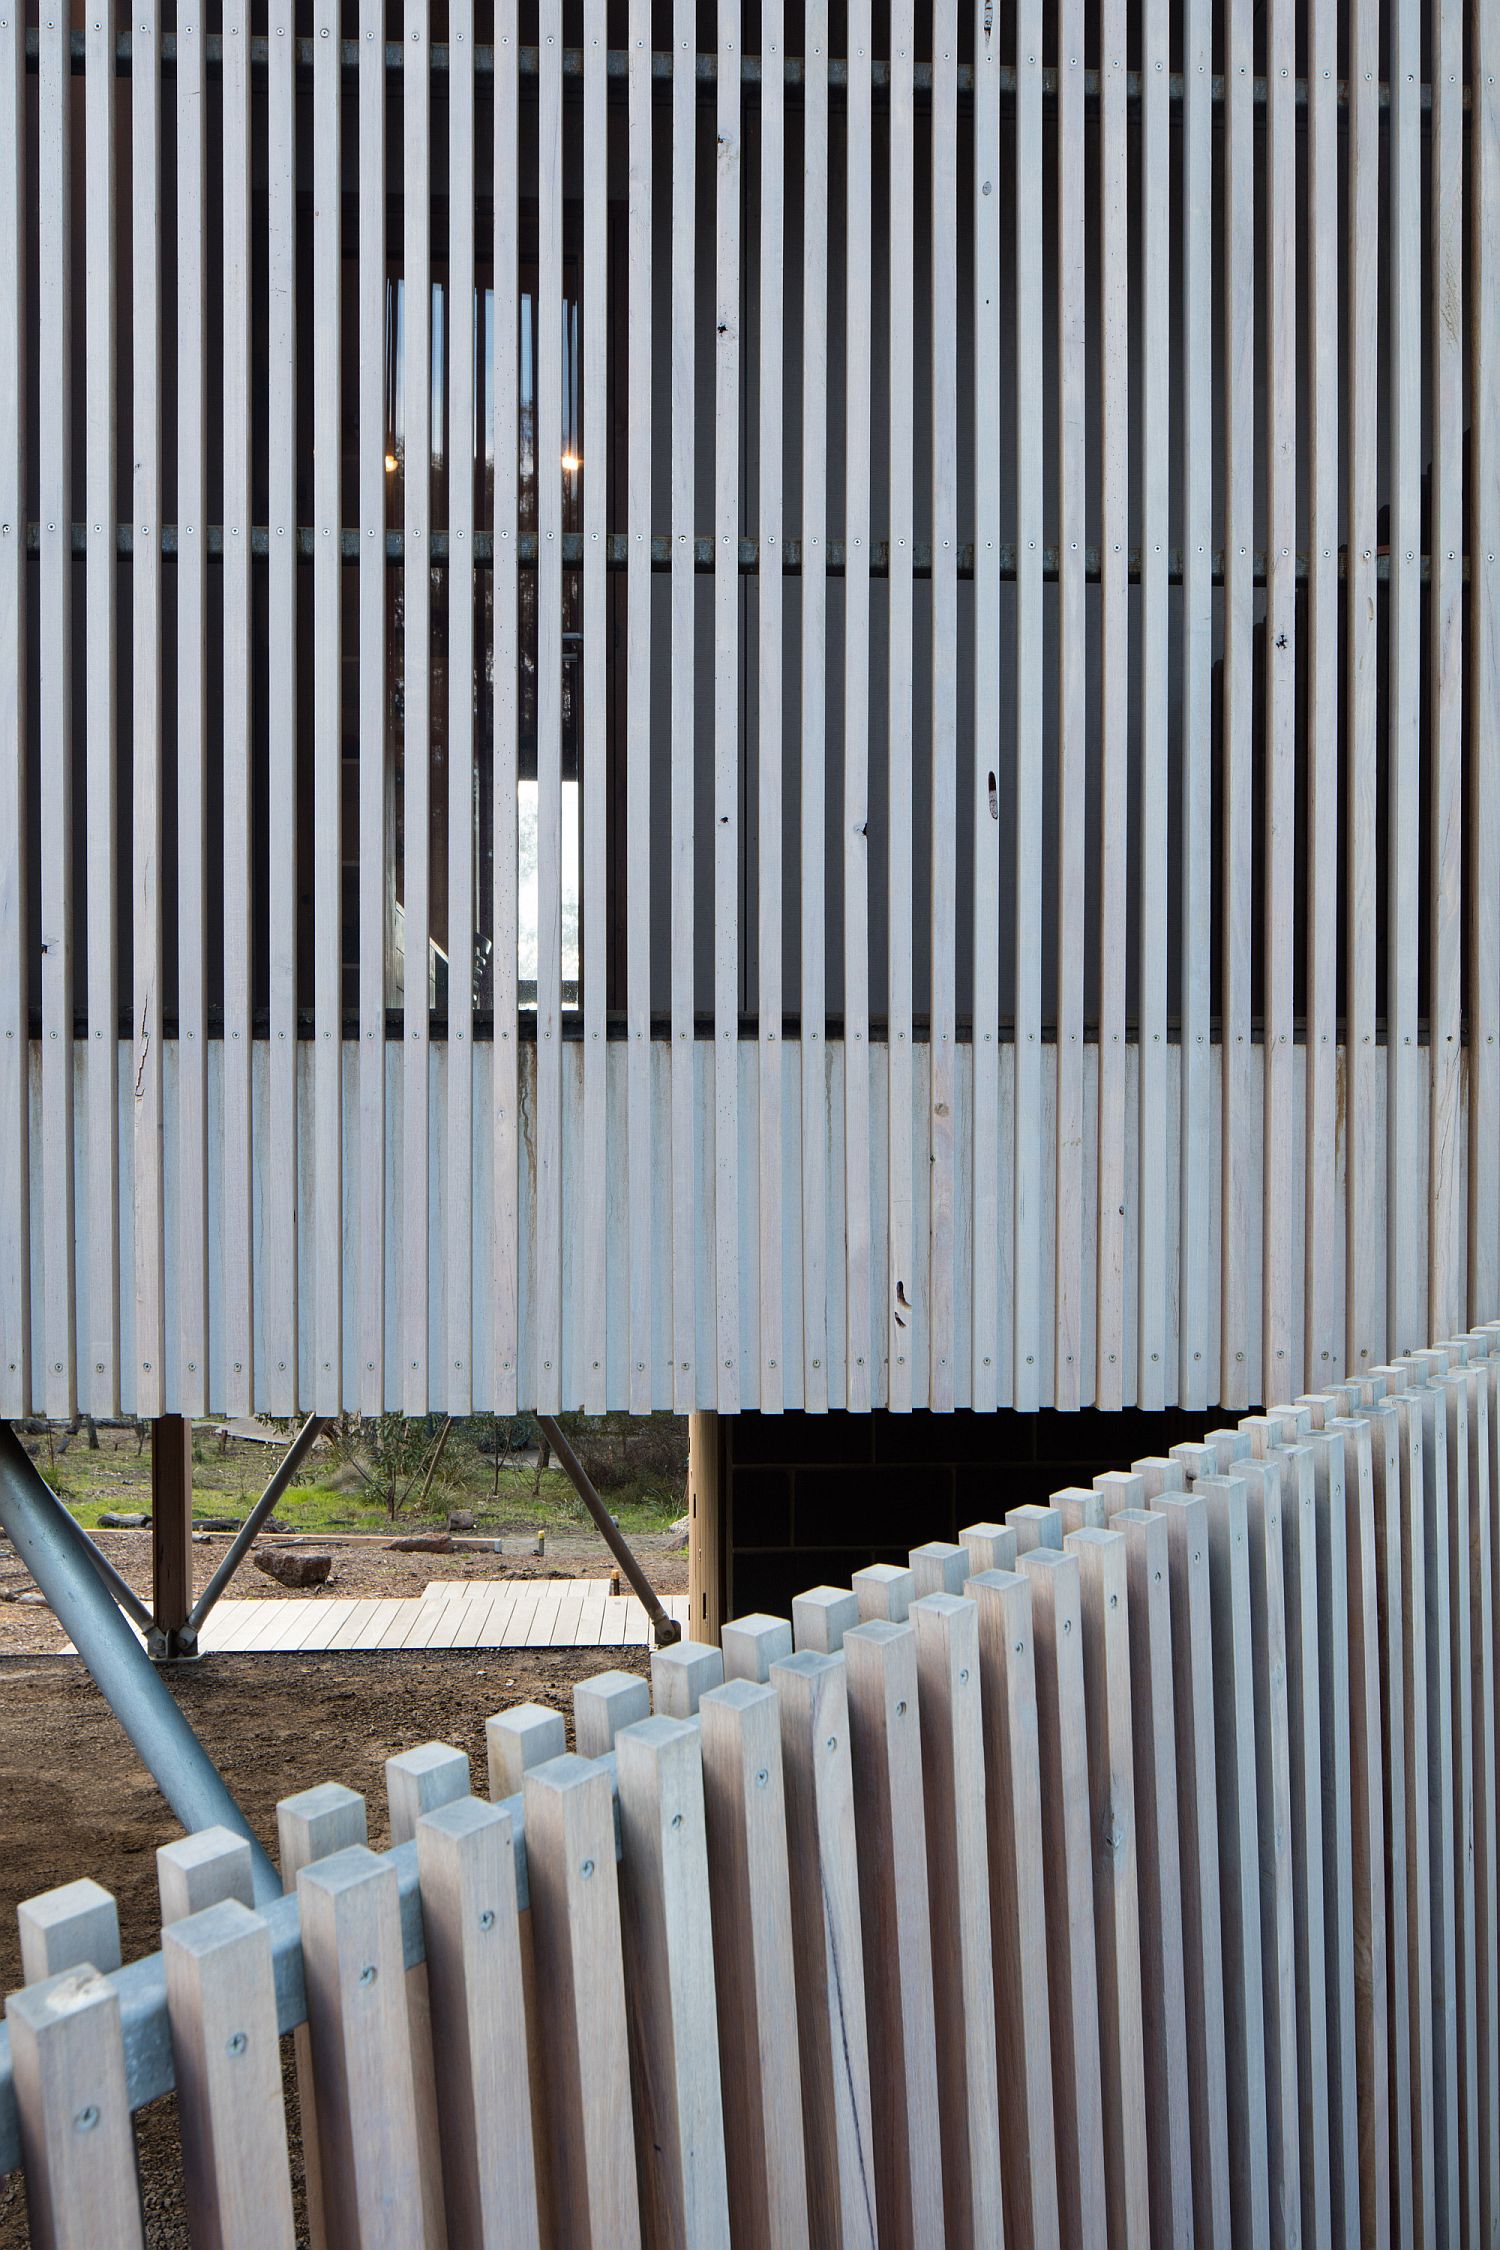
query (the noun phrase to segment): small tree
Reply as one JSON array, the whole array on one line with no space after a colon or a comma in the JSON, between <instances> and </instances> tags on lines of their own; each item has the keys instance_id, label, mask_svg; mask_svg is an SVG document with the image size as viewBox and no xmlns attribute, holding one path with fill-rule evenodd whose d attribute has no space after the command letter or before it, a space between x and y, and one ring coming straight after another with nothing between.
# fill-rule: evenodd
<instances>
[{"instance_id":1,"label":"small tree","mask_svg":"<svg viewBox=\"0 0 1500 2250\"><path fill-rule=\"evenodd\" d=\"M444 1431L444 1417L433 1416L410 1418L393 1414L336 1416L323 1437L338 1464L354 1469L367 1490L378 1497L390 1522L395 1522L419 1485Z\"/></svg>"}]
</instances>

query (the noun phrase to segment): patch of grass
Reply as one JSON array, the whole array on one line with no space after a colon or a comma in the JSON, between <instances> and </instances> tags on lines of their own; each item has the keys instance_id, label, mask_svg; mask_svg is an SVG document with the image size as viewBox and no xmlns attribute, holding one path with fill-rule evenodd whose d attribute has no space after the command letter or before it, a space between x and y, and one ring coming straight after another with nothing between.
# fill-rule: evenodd
<instances>
[{"instance_id":1,"label":"patch of grass","mask_svg":"<svg viewBox=\"0 0 1500 2250\"><path fill-rule=\"evenodd\" d=\"M439 1528L457 1508L474 1512L476 1532L487 1536L587 1529L591 1520L567 1477L555 1466L544 1471L537 1491L534 1462L503 1462L497 1479L494 1453L481 1451L476 1440L489 1432L489 1417L454 1425L422 1513L410 1504L392 1527L377 1494L364 1484L358 1472L320 1446L307 1461L302 1479L277 1501L276 1520L304 1532L401 1532ZM150 1445L138 1452L132 1431L101 1431L99 1450L90 1450L80 1435L59 1452L62 1435L27 1441L43 1474L85 1527L96 1528L102 1512L151 1512ZM276 1449L243 1441L223 1442L211 1428L201 1426L194 1432L194 1515L244 1518L276 1466ZM662 1479L646 1476L606 1492L604 1502L626 1533L663 1533L683 1511L682 1495Z\"/></svg>"}]
</instances>

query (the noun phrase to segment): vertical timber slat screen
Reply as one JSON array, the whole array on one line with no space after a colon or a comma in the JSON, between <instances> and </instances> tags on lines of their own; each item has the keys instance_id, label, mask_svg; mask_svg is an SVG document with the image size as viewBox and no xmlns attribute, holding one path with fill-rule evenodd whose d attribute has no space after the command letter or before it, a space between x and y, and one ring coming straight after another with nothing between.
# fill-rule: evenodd
<instances>
[{"instance_id":1,"label":"vertical timber slat screen","mask_svg":"<svg viewBox=\"0 0 1500 2250\"><path fill-rule=\"evenodd\" d=\"M1500 1303L1500 36L1489 0L1100 0L892 0L421 0L213 0L201 11L42 11L29 0L0 46L0 1412L89 1412L1244 1405L1379 1363Z\"/></svg>"},{"instance_id":2,"label":"vertical timber slat screen","mask_svg":"<svg viewBox=\"0 0 1500 2250\"><path fill-rule=\"evenodd\" d=\"M1103 2241L1118 2216L1132 2245L1492 2243L1499 2220L1495 1641L1500 1556L1500 1321L1149 1460L912 1554L897 1617L843 1588L797 1598L795 1623L755 1616L657 1657L648 1683L611 1670L574 1687L575 1754L560 1715L528 1705L489 1720L491 1798L470 1795L470 1758L434 1743L387 1760L391 1851L366 1850L364 1799L326 1784L279 1807L286 1894L252 1912L245 1842L221 1829L159 1851L162 1952L121 1966L117 1903L90 1881L20 1903L24 1975L0 2025L0 2174L23 2167L34 2241L50 2250L141 2240L133 2113L177 2088L185 2211L194 2236L234 2245L292 2241L293 2191L279 2034L296 2029L303 2165L341 2242L417 2241L442 2207L451 2241L544 2245L1048 2244ZM1061 1545L1014 1544L1049 1515Z\"/></svg>"}]
</instances>

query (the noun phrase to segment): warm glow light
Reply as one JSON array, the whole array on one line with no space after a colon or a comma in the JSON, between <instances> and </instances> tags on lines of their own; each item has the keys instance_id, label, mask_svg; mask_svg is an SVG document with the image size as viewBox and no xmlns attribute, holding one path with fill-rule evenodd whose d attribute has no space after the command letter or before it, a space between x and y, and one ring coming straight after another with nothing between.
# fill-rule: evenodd
<instances>
[{"instance_id":1,"label":"warm glow light","mask_svg":"<svg viewBox=\"0 0 1500 2250\"><path fill-rule=\"evenodd\" d=\"M387 452L384 458L385 469L388 474L392 474L396 472L399 466L398 459L393 453Z\"/></svg>"},{"instance_id":2,"label":"warm glow light","mask_svg":"<svg viewBox=\"0 0 1500 2250\"><path fill-rule=\"evenodd\" d=\"M572 452L567 452L562 456L561 465L567 473L577 473L583 466L582 457Z\"/></svg>"}]
</instances>

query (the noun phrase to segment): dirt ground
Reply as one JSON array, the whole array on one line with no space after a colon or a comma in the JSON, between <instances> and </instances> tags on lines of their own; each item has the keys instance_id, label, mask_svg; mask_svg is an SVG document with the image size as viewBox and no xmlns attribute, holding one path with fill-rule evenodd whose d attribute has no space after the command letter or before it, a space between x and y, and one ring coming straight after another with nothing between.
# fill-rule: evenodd
<instances>
[{"instance_id":1,"label":"dirt ground","mask_svg":"<svg viewBox=\"0 0 1500 2250\"><path fill-rule=\"evenodd\" d=\"M336 1597L419 1596L428 1583L445 1579L556 1578L603 1578L612 1567L612 1558L600 1537L591 1529L548 1531L544 1557L471 1553L391 1552L387 1547L307 1534L298 1543L333 1555L333 1574L317 1593ZM17 1599L32 1583L7 1543L0 1539L0 1596L0 1648L0 1655L58 1653L67 1639L47 1607ZM658 1593L687 1591L687 1555L680 1537L667 1532L631 1532L630 1542ZM151 1532L142 1529L93 1533L105 1555L144 1599L150 1595ZM307 1599L308 1595L281 1587L246 1558L228 1591L235 1598ZM195 1586L200 1590L221 1562L233 1535L207 1533L195 1547ZM286 1544L268 1537L256 1545ZM521 1543L517 1534L506 1541L513 1548Z\"/></svg>"},{"instance_id":2,"label":"dirt ground","mask_svg":"<svg viewBox=\"0 0 1500 2250\"><path fill-rule=\"evenodd\" d=\"M393 1753L436 1738L468 1752L478 1791L486 1794L483 1725L492 1712L531 1699L570 1713L573 1683L605 1668L647 1669L644 1649L603 1651L438 1651L412 1655L219 1656L171 1672L174 1693L263 1841L274 1855L277 1799L331 1779L366 1793L372 1847L387 1843L382 1762ZM154 1851L180 1832L77 1658L14 1655L0 1662L0 1991L20 1982L15 1905L30 1894L90 1874L116 1894L126 1959L151 1950L158 1941ZM142 2190L149 2250L186 2250L175 2104L170 2096L136 2117ZM339 1592L416 1591L431 1577L494 1574L496 1558L399 1555L356 1548ZM29 2240L21 2181L0 2179L0 2250L17 2250ZM148 1554L149 1534L113 1534L112 1556L139 1586L138 1557ZM571 1558L553 1554L535 1568L594 1575L601 1548L596 1540ZM287 2105L300 2240L302 2168L294 2095ZM672 1590L679 1558L662 1556L651 1572L661 1590ZM0 1634L28 1612L0 1609ZM279 1591L253 1572L256 1590Z\"/></svg>"}]
</instances>

